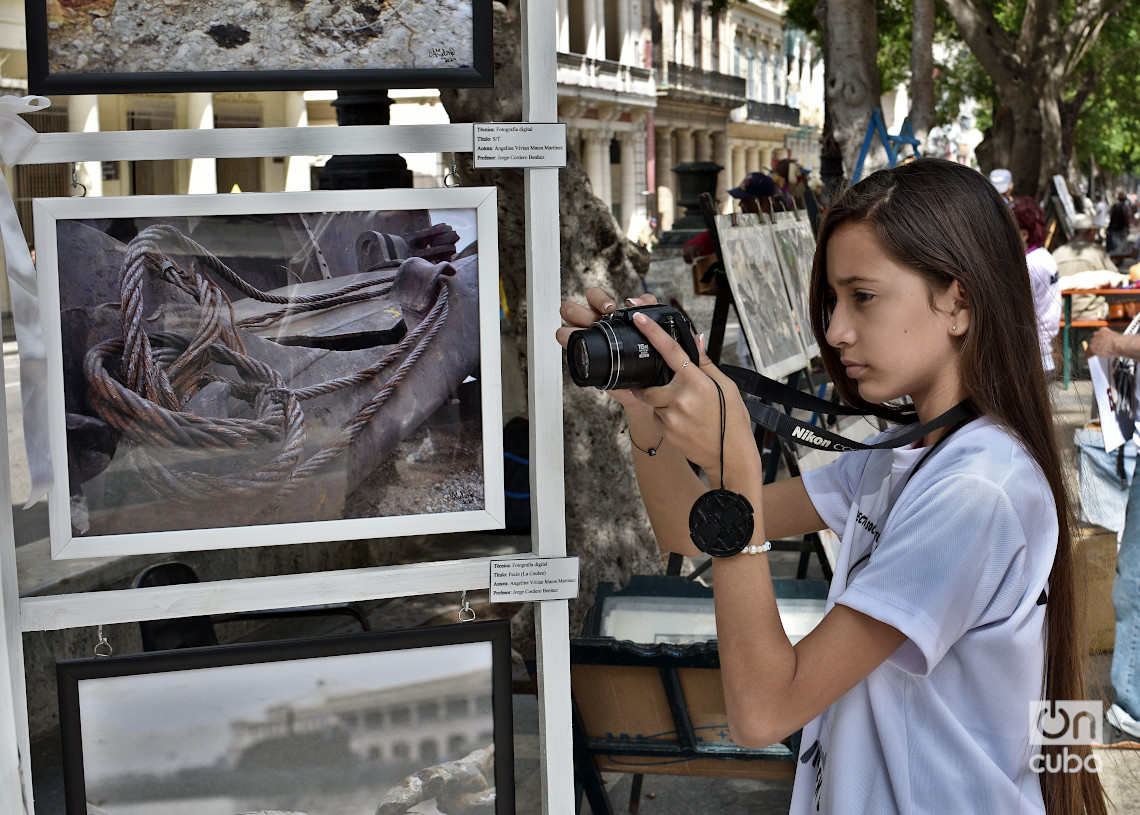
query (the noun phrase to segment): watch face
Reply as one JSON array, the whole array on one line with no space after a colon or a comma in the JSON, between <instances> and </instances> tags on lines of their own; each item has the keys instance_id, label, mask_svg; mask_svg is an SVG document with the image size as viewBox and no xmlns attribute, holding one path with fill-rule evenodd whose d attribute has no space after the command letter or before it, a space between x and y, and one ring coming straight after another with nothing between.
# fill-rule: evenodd
<instances>
[{"instance_id":1,"label":"watch face","mask_svg":"<svg viewBox=\"0 0 1140 815\"><path fill-rule=\"evenodd\" d=\"M753 507L743 495L722 489L708 491L699 497L694 504L689 517L690 536L700 551L715 557L728 557L739 553L750 543L754 532Z\"/></svg>"}]
</instances>

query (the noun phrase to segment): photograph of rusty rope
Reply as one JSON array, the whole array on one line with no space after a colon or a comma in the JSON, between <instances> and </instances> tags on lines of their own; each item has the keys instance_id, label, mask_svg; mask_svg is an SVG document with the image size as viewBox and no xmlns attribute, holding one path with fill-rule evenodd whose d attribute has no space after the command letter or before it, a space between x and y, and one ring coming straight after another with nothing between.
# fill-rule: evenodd
<instances>
[{"instance_id":1,"label":"photograph of rusty rope","mask_svg":"<svg viewBox=\"0 0 1140 815\"><path fill-rule=\"evenodd\" d=\"M110 534L416 514L483 507L478 382L463 384L480 365L475 244L456 253L457 233L447 223L433 224L402 212L273 215L219 223L210 217L171 223L60 221L59 258L72 525L74 534ZM117 293L80 282L79 269L105 276L114 263ZM222 250L189 235L215 235ZM124 245L112 236L135 232ZM397 220L410 229L388 233Z\"/></svg>"}]
</instances>

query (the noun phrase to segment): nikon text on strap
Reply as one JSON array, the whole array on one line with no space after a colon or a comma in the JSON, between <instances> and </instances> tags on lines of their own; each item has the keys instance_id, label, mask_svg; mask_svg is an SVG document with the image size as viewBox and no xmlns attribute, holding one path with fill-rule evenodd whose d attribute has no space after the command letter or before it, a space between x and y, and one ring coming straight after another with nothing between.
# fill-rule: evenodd
<instances>
[{"instance_id":1,"label":"nikon text on strap","mask_svg":"<svg viewBox=\"0 0 1140 815\"><path fill-rule=\"evenodd\" d=\"M797 409L829 415L873 416L867 411L827 401L795 389L750 370L734 366L724 365L720 369L737 384L751 418L757 424L790 441L822 450L841 452L902 447L913 443L932 431L971 419L978 413L967 401L963 401L929 422L920 425L912 408L908 413L914 417L914 426L888 440L874 444L866 444L848 439L818 426L796 419L772 405L779 405L788 410Z\"/></svg>"}]
</instances>

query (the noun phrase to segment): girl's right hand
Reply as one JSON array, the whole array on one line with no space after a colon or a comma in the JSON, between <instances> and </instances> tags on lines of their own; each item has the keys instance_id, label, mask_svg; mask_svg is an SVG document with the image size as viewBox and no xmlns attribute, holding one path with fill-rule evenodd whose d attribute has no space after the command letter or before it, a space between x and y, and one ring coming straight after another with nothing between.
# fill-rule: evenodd
<instances>
[{"instance_id":1,"label":"girl's right hand","mask_svg":"<svg viewBox=\"0 0 1140 815\"><path fill-rule=\"evenodd\" d=\"M602 289L594 287L586 292L587 306L570 301L564 302L560 308L560 314L567 325L556 330L556 338L563 348L567 347L570 335L576 330L588 327L605 315L614 312L619 306L616 300ZM628 410L644 410L644 405L639 401L631 390L621 389L607 392ZM658 301L652 294L642 294L635 298L629 298L624 305L652 305Z\"/></svg>"}]
</instances>

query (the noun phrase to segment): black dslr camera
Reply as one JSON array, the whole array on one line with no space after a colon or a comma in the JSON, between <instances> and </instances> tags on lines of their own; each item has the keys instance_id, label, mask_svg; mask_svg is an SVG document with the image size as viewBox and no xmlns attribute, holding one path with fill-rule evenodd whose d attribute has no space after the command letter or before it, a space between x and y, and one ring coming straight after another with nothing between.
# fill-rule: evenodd
<instances>
[{"instance_id":1,"label":"black dslr camera","mask_svg":"<svg viewBox=\"0 0 1140 815\"><path fill-rule=\"evenodd\" d=\"M588 328L575 331L570 335L567 347L568 365L572 380L579 386L593 386L605 390L652 387L667 384L674 373L633 322L634 314L641 312L658 324L681 345L693 363L698 363L698 353L691 323L685 316L670 306L657 304L619 309L604 316Z\"/></svg>"}]
</instances>

